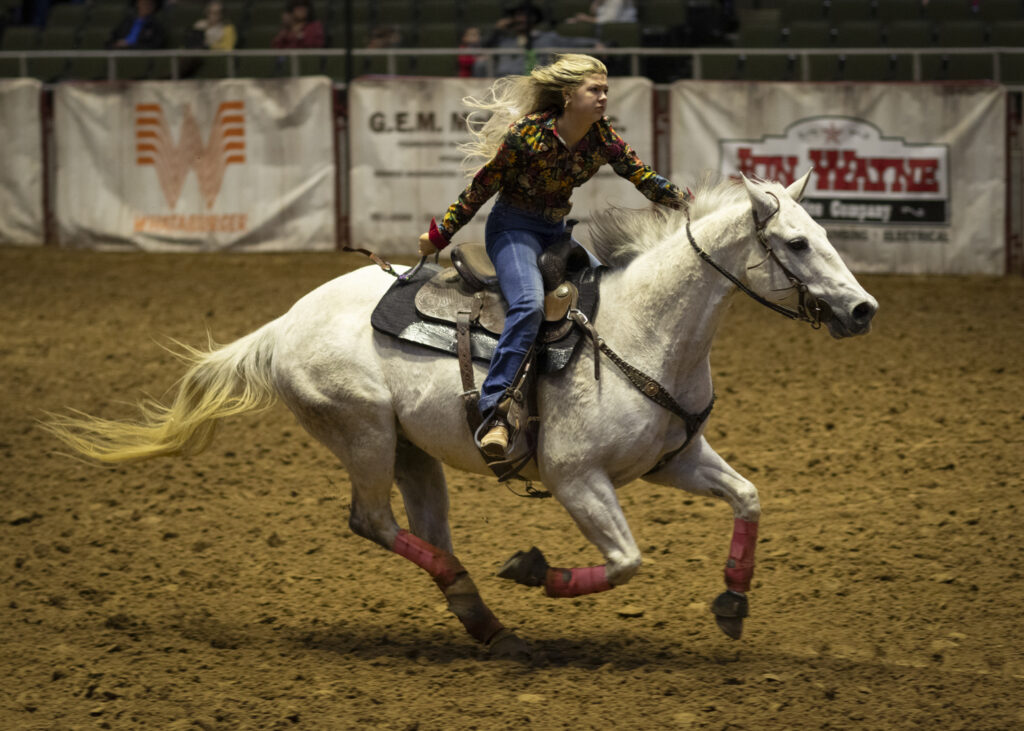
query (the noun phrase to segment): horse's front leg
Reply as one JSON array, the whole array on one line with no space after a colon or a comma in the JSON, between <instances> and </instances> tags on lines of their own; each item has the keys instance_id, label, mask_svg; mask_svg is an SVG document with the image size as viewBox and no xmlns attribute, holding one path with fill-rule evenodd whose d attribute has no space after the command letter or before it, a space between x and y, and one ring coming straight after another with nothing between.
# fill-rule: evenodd
<instances>
[{"instance_id":1,"label":"horse's front leg","mask_svg":"<svg viewBox=\"0 0 1024 731\"><path fill-rule=\"evenodd\" d=\"M731 544L724 574L727 591L717 597L711 607L720 628L733 639L739 639L742 633L743 620L748 614L747 594L753 577L760 506L757 489L752 483L737 472L713 450L702 436L687 450L672 460L660 471L644 478L650 482L679 488L695 494L717 497L729 503L735 516Z\"/></svg>"},{"instance_id":2,"label":"horse's front leg","mask_svg":"<svg viewBox=\"0 0 1024 731\"><path fill-rule=\"evenodd\" d=\"M617 499L613 485L606 475L592 474L582 478L576 477L570 481L560 482L552 492L574 520L586 538L598 548L605 559L604 565L572 568L558 568L549 566L539 550L534 548L527 552L520 551L503 566L498 575L528 586L543 586L546 594L553 597L571 597L605 591L629 581L637 571L641 563L641 555Z\"/></svg>"}]
</instances>

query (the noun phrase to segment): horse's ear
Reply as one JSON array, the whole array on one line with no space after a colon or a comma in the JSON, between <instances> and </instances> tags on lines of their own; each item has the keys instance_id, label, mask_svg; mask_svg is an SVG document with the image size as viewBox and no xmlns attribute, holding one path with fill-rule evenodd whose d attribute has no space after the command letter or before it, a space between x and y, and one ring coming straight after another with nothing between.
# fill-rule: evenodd
<instances>
[{"instance_id":1,"label":"horse's ear","mask_svg":"<svg viewBox=\"0 0 1024 731\"><path fill-rule=\"evenodd\" d=\"M765 220L777 211L778 205L778 199L773 195L768 193L761 184L756 181L750 179L741 173L742 179L750 197L753 209L759 220Z\"/></svg>"},{"instance_id":2,"label":"horse's ear","mask_svg":"<svg viewBox=\"0 0 1024 731\"><path fill-rule=\"evenodd\" d=\"M795 201L799 202L802 198L812 172L814 168L810 168L807 173L788 187L787 192Z\"/></svg>"}]
</instances>

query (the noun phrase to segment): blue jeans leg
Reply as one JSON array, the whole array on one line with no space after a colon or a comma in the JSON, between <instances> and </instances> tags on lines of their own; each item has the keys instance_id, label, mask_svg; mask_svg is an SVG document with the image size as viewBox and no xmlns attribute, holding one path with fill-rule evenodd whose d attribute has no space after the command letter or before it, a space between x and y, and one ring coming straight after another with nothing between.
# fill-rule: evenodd
<instances>
[{"instance_id":1,"label":"blue jeans leg","mask_svg":"<svg viewBox=\"0 0 1024 731\"><path fill-rule=\"evenodd\" d=\"M542 238L533 232L519 229L502 231L493 238L488 237L487 250L494 264L502 292L509 305L504 328L494 352L488 374L481 388L479 406L481 413L486 416L496 405L515 375L536 338L543 320L543 281L537 265L537 257L543 249Z\"/></svg>"}]
</instances>

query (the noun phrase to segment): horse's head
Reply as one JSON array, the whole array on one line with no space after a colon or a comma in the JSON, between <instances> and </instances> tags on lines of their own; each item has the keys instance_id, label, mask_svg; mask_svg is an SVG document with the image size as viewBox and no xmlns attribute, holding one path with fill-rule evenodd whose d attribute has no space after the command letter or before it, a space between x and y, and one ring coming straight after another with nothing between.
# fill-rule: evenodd
<instances>
[{"instance_id":1,"label":"horse's head","mask_svg":"<svg viewBox=\"0 0 1024 731\"><path fill-rule=\"evenodd\" d=\"M825 323L833 337L840 338L867 333L878 306L877 301L861 287L829 240L825 229L813 220L799 202L810 176L810 171L787 188L777 183L767 183L743 178L752 206L753 220L759 242L752 250L747 272L748 283L752 290L769 301L788 303ZM785 298L780 302L779 295L784 294Z\"/></svg>"}]
</instances>

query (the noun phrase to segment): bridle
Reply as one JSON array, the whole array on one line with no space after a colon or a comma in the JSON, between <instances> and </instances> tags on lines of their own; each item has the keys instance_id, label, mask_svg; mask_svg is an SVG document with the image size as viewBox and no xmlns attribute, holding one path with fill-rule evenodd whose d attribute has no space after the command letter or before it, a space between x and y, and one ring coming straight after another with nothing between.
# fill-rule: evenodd
<instances>
[{"instance_id":1,"label":"bridle","mask_svg":"<svg viewBox=\"0 0 1024 731\"><path fill-rule=\"evenodd\" d=\"M788 318L809 323L816 329L821 327L823 314L821 303L810 294L807 284L791 271L779 258L769 243L765 230L768 223L779 212L781 205L776 195L766 191L776 202L776 209L762 220L758 217L756 209L752 208L756 237L765 250L767 260L773 261L782 271L798 294L798 304L795 310L783 306L768 300L749 288L735 276L715 262L697 243L692 235L689 210L686 211L686 231L689 242L699 257L728 279L744 293L762 305Z\"/></svg>"}]
</instances>

